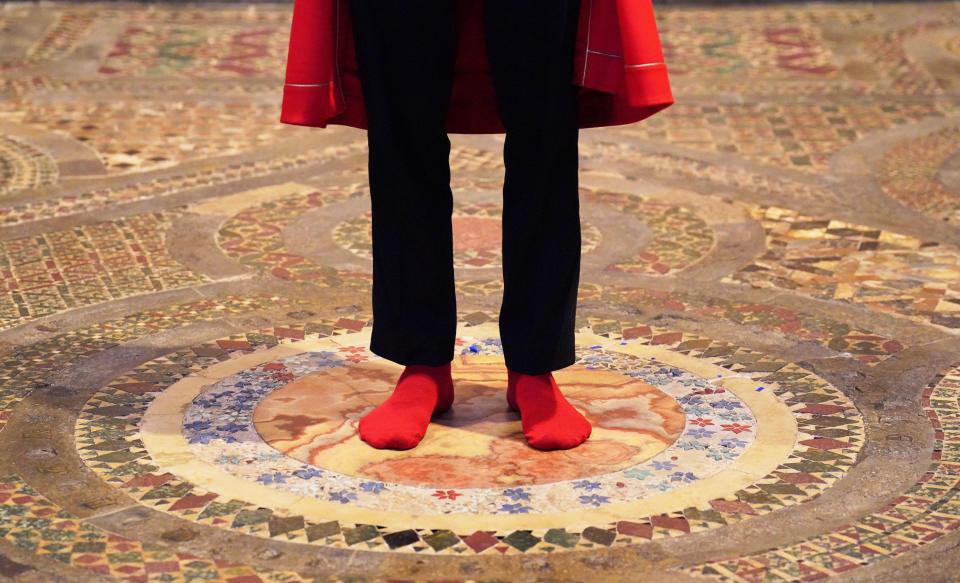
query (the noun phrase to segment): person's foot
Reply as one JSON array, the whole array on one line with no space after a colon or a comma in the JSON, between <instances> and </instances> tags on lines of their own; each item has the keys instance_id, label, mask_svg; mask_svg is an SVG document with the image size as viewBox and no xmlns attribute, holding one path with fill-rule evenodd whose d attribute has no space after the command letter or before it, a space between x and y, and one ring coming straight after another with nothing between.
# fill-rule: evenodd
<instances>
[{"instance_id":1,"label":"person's foot","mask_svg":"<svg viewBox=\"0 0 960 583\"><path fill-rule=\"evenodd\" d=\"M510 409L520 412L523 432L530 446L542 450L565 449L573 448L586 440L592 432L592 427L588 420L565 399L551 373L536 375L528 375L508 369L508 380L507 399Z\"/></svg>"},{"instance_id":2,"label":"person's foot","mask_svg":"<svg viewBox=\"0 0 960 583\"><path fill-rule=\"evenodd\" d=\"M406 366L399 378L393 393L387 400L361 419L358 426L361 439L377 449L398 449L403 450L415 447L424 436L432 415L443 413L451 407L453 400L453 384L451 374L450 363L440 366L414 365Z\"/></svg>"}]
</instances>

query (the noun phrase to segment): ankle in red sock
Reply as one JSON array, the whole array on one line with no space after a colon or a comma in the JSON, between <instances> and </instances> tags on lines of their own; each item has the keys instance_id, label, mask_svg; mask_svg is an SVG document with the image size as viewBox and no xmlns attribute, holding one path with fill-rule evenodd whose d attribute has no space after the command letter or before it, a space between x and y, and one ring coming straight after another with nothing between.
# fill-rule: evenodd
<instances>
[{"instance_id":1,"label":"ankle in red sock","mask_svg":"<svg viewBox=\"0 0 960 583\"><path fill-rule=\"evenodd\" d=\"M511 410L520 411L523 431L529 445L540 450L567 449L577 446L588 438L593 430L588 420L565 399L551 373L536 375L528 375L508 369L508 379L507 400Z\"/></svg>"},{"instance_id":2,"label":"ankle in red sock","mask_svg":"<svg viewBox=\"0 0 960 583\"><path fill-rule=\"evenodd\" d=\"M409 449L415 447L422 439L433 415L443 413L451 407L453 400L453 386L450 367L448 363L442 366L410 365L405 367L391 396L360 420L358 428L361 439L377 449Z\"/></svg>"}]
</instances>

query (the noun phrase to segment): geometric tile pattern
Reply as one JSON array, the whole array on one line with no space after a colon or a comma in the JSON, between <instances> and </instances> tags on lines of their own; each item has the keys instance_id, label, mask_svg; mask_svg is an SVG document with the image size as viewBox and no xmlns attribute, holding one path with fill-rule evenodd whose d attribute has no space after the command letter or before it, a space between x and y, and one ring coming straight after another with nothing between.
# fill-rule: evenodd
<instances>
[{"instance_id":1,"label":"geometric tile pattern","mask_svg":"<svg viewBox=\"0 0 960 583\"><path fill-rule=\"evenodd\" d=\"M321 266L287 247L283 237L284 230L304 212L324 206L328 201L369 195L359 191L328 190L274 200L247 208L223 223L218 234L218 243L227 255L238 260L240 264L285 279L308 281L323 286L368 285L369 273L343 273L330 266ZM634 215L653 231L651 240L640 253L621 262L609 265L604 269L650 275L663 275L684 269L704 256L715 245L712 229L687 208L634 195L581 188L581 195L585 203L600 203L611 206L617 213ZM494 267L499 265L500 205L483 203L465 205L457 203L454 212L454 259L457 266ZM332 228L332 237L341 247L364 257L369 257L369 218L357 217L340 223ZM587 253L598 245L602 235L595 226L587 224L582 227L582 253ZM474 295L470 282L457 280L458 293ZM498 278L489 282L495 292L502 288L502 282Z\"/></svg>"},{"instance_id":2,"label":"geometric tile pattern","mask_svg":"<svg viewBox=\"0 0 960 583\"><path fill-rule=\"evenodd\" d=\"M831 219L807 216L795 211L774 207L758 207L750 212L761 223L767 235L767 251L751 264L725 279L749 284L754 287L788 289L819 298L847 301L880 311L894 313L949 328L960 328L960 252L950 246L878 229Z\"/></svg>"},{"instance_id":3,"label":"geometric tile pattern","mask_svg":"<svg viewBox=\"0 0 960 583\"><path fill-rule=\"evenodd\" d=\"M872 28L883 18L875 12L861 10L853 4L835 4L829 6L797 5L776 10L745 6L721 13L704 7L687 7L664 11L658 19L664 42L664 52L676 84L684 94L709 95L743 91L745 74L750 78L750 91L764 95L777 94L822 96L834 94L885 94L932 95L940 91L935 78L909 54L904 45L913 38L936 31L957 22L956 15L928 13L921 23L897 26L893 31ZM823 34L824 24L860 29L864 48L855 56L855 74L845 67L851 58L848 50L835 51L830 48L835 41Z\"/></svg>"},{"instance_id":4,"label":"geometric tile pattern","mask_svg":"<svg viewBox=\"0 0 960 583\"><path fill-rule=\"evenodd\" d=\"M26 60L31 63L62 59L71 53L86 35L97 20L96 10L80 8L69 8L63 10L49 11L56 13L51 23L43 33L40 39L26 51Z\"/></svg>"},{"instance_id":5,"label":"geometric tile pattern","mask_svg":"<svg viewBox=\"0 0 960 583\"><path fill-rule=\"evenodd\" d=\"M20 190L38 188L55 184L59 177L58 167L53 159L44 151L7 136L0 135L0 195Z\"/></svg>"},{"instance_id":6,"label":"geometric tile pattern","mask_svg":"<svg viewBox=\"0 0 960 583\"><path fill-rule=\"evenodd\" d=\"M271 174L282 169L299 168L324 160L356 153L361 147L365 147L365 142L353 142L335 148L322 150L310 150L300 153L268 159L258 159L224 165L220 164L179 173L175 176L166 176L140 181L130 185L102 186L59 198L32 201L0 209L0 219L4 225L16 225L40 220L73 215L113 207L119 204L154 198L169 196L190 188L226 185Z\"/></svg>"},{"instance_id":7,"label":"geometric tile pattern","mask_svg":"<svg viewBox=\"0 0 960 583\"><path fill-rule=\"evenodd\" d=\"M614 341L656 346L719 365L737 375L744 375L771 390L798 416L800 434L796 450L769 475L727 497L712 500L708 506L672 510L658 516L632 517L580 531L568 529L528 529L490 533L415 529L392 530L383 526L332 520L320 522L275 511L203 489L164 470L151 460L138 435L139 419L154 398L167 387L214 364L280 345L291 344L346 331L331 322L287 326L226 338L151 361L112 382L86 404L77 424L77 446L88 466L107 481L144 504L195 521L258 536L338 547L371 550L453 554L491 550L501 553L550 552L565 549L586 549L685 534L730 524L810 499L841 476L854 463L863 438L863 427L855 408L837 390L804 369L736 346L682 333L630 325L598 335ZM358 331L370 325L362 320L341 320L340 324ZM470 317L479 324L480 317L493 322L495 315L474 314Z\"/></svg>"},{"instance_id":8,"label":"geometric tile pattern","mask_svg":"<svg viewBox=\"0 0 960 583\"><path fill-rule=\"evenodd\" d=\"M225 254L237 260L241 265L285 279L310 282L323 287L368 286L371 275L367 273L342 273L335 268L316 265L308 259L286 249L281 236L284 228L308 210L320 208L337 201L363 195L363 192L338 189L330 189L325 191L292 196L250 207L233 216L222 224L217 235L218 242Z\"/></svg>"},{"instance_id":9,"label":"geometric tile pattern","mask_svg":"<svg viewBox=\"0 0 960 583\"><path fill-rule=\"evenodd\" d=\"M820 314L803 314L780 305L739 302L716 297L706 302L694 295L678 291L666 292L650 289L607 286L600 290L586 292L582 286L579 298L597 298L605 302L651 307L660 310L666 310L712 317L754 329L779 333L799 341L814 342L869 365L877 364L907 348L903 342Z\"/></svg>"},{"instance_id":10,"label":"geometric tile pattern","mask_svg":"<svg viewBox=\"0 0 960 583\"><path fill-rule=\"evenodd\" d=\"M165 233L170 225L171 217L165 213L152 213L92 224L65 231L45 233L37 236L0 241L0 280L4 293L0 297L0 328L10 327L27 318L35 318L68 309L145 293L186 286L207 281L207 277L187 270L167 254L164 245Z\"/></svg>"},{"instance_id":11,"label":"geometric tile pattern","mask_svg":"<svg viewBox=\"0 0 960 583\"><path fill-rule=\"evenodd\" d=\"M118 100L96 103L60 103L55 106L31 101L11 100L0 102L0 116L12 121L71 137L94 149L99 155L109 173L124 173L168 167L187 160L219 155L228 155L272 144L299 132L278 122L275 106L252 103L226 103L195 101L168 103L155 103L149 108L136 107L137 103ZM224 124L229 124L230 129L224 132Z\"/></svg>"},{"instance_id":12,"label":"geometric tile pattern","mask_svg":"<svg viewBox=\"0 0 960 583\"><path fill-rule=\"evenodd\" d=\"M650 275L663 275L682 270L703 257L711 250L714 244L713 232L706 222L686 207L633 195L582 188L583 201L609 204L619 213L636 215L653 233L650 241L641 252L625 261L607 266L608 270Z\"/></svg>"},{"instance_id":13,"label":"geometric tile pattern","mask_svg":"<svg viewBox=\"0 0 960 583\"><path fill-rule=\"evenodd\" d=\"M0 537L16 546L40 557L53 560L82 569L94 575L135 583L184 581L275 582L302 582L319 580L315 578L302 578L293 572L273 571L225 561L206 559L157 544L142 542L113 534L82 520L57 506L34 489L19 476L12 474L0 477Z\"/></svg>"},{"instance_id":14,"label":"geometric tile pattern","mask_svg":"<svg viewBox=\"0 0 960 583\"><path fill-rule=\"evenodd\" d=\"M108 53L98 69L99 73L106 75L138 76L180 74L188 77L195 76L211 77L228 76L277 75L277 64L285 58L288 43L286 23L273 27L239 26L228 24L134 23L120 34L114 46Z\"/></svg>"},{"instance_id":15,"label":"geometric tile pattern","mask_svg":"<svg viewBox=\"0 0 960 583\"><path fill-rule=\"evenodd\" d=\"M178 426L195 457L249 482L259 482L277 490L336 501L347 513L351 508L381 509L387 499L395 506L417 508L418 515L435 515L453 511L471 513L471 526L483 520L496 525L498 517L524 513L575 512L604 507L696 485L710 474L724 471L754 445L759 423L774 423L774 417L757 421L767 411L755 412L737 393L701 379L691 372L636 355L597 347L583 355L577 369L556 374L568 397L586 411L597 432L577 458L606 457L611 461L603 466L582 464L580 473L561 463L566 454L535 455L534 464L550 464L554 470L549 476L521 466L530 459L525 448L506 449L520 440L516 433L494 437L489 450L503 462L493 473L475 449L442 448L436 431L421 442L423 451L436 447L438 452L395 457L389 467L376 455L373 468L344 465L333 452L319 461L304 460L301 451L287 454L263 435L274 427L256 418L265 403L280 414L282 429L290 428L288 415L296 410L283 406L288 387L311 380L311 372L323 376L327 388L335 382L330 375L352 375L362 379L384 361L344 336L342 342L312 344L302 353L284 358L265 358L266 362L224 377L194 396ZM683 409L678 418L687 420L679 436L645 450L618 417L603 414L612 399L595 386L584 393L572 378L577 370L594 378L633 380L659 391L655 404L668 403ZM470 334L457 337L460 351L455 375L477 380L471 371L501 368L503 351L496 336L470 327ZM378 401L362 392L354 397L357 408L339 414L351 429L356 417ZM446 467L441 480L423 471L425 459ZM629 406L627 385L613 403ZM480 405L461 398L457 409ZM447 497L436 496L437 487L446 488ZM672 427L674 418L657 409ZM342 446L360 445L354 437ZM648 412L634 407L636 418ZM468 433L451 428L449 433Z\"/></svg>"},{"instance_id":16,"label":"geometric tile pattern","mask_svg":"<svg viewBox=\"0 0 960 583\"><path fill-rule=\"evenodd\" d=\"M48 340L5 351L0 356L0 429L2 430L11 412L30 391L46 382L51 370L66 366L79 359L113 347L120 343L191 323L213 320L227 316L254 311L295 307L296 303L284 298L260 294L246 297L226 297L215 300L202 300L138 313L60 334Z\"/></svg>"},{"instance_id":17,"label":"geometric tile pattern","mask_svg":"<svg viewBox=\"0 0 960 583\"><path fill-rule=\"evenodd\" d=\"M956 358L960 154L956 142L960 11L951 3L657 7L657 19L677 103L642 123L586 130L579 134L586 260L578 289L578 365L558 374L572 401L593 416L595 433L580 449L553 454L525 449L511 417L492 430L480 402L503 417L495 311L503 281L480 270L457 270L459 317L475 335L461 334L462 371L476 375L452 414L433 423L419 451L321 448L312 438L329 436L311 422L344 406L322 400L359 374L368 405L386 394L395 368L367 352L370 322L367 230L359 198L367 197L366 134L353 128L305 129L277 123L291 6L5 4L0 17L0 260L0 548L0 576L28 580L54 578L150 581L319 581L342 566L359 580L567 578L605 582L676 567L693 577L741 582L892 578L886 567L930 581L954 580L952 555L932 558L929 551L958 537L960 365ZM614 430L598 410L613 387L666 400L683 428L628 419L636 427L659 428L662 446L616 460L596 445ZM452 137L451 182L455 195L488 205L503 186L502 135ZM165 522L183 525L149 540L102 530L120 506L103 506L92 519L60 481L80 478L138 514L147 508L144 533ZM462 265L497 267L496 205L459 217ZM817 530L809 501L823 493L858 500L863 489L879 494ZM252 426L218 423L207 429L157 416L175 396L197 422L260 411ZM440 511L401 520L402 508L374 514L394 483L415 488L400 505ZM711 435L724 415L738 416L738 399L757 421L727 419L747 446L733 451ZM765 422L779 409L777 453L740 472L763 447ZM502 469L518 460L537 464L600 452L605 454L551 471ZM317 224L359 226L340 242L308 238ZM213 526L237 544L225 550L212 540L183 540L200 525ZM856 467L861 448L883 469L900 474L876 482ZM625 511L612 512L615 497L673 485ZM324 405L287 421L290 397ZM252 277L219 279L231 260L250 267ZM471 501L479 510L464 521L441 512ZM196 252L166 235L195 227ZM229 438L262 430L261 450ZM283 439L292 429L303 430L306 455ZM545 523L548 504L579 515ZM329 348L340 365L309 372ZM80 422L41 427L47 412ZM433 440L471 432L445 452ZM431 482L440 458L450 478L448 485ZM467 411L482 411L467 429L452 423ZM504 456L495 444L513 435L517 449ZM310 572L284 570L294 554ZM740 479L715 492L711 479ZM925 390L914 379L941 373ZM704 456L741 454L706 465ZM693 550L685 534L706 534ZM169 463L183 452L197 464ZM877 201L893 210L877 221ZM169 307L172 296L198 299ZM354 489L336 475L359 478ZM190 257L189 271L171 257Z\"/></svg>"},{"instance_id":18,"label":"geometric tile pattern","mask_svg":"<svg viewBox=\"0 0 960 583\"><path fill-rule=\"evenodd\" d=\"M930 383L923 393L923 408L934 427L935 443L929 468L919 481L886 506L856 522L839 527L828 533L780 548L736 559L705 564L690 570L694 573L717 576L720 580L752 583L805 581L820 580L906 553L960 530L960 363L956 363Z\"/></svg>"},{"instance_id":19,"label":"geometric tile pattern","mask_svg":"<svg viewBox=\"0 0 960 583\"><path fill-rule=\"evenodd\" d=\"M747 104L728 105L724 104L706 105L678 103L644 123L622 130L624 134L710 152L733 154L758 163L810 172L824 172L831 156L842 148L863 138L869 133L902 125L931 116L943 116L940 108L931 104L788 104L755 102Z\"/></svg>"},{"instance_id":20,"label":"geometric tile pattern","mask_svg":"<svg viewBox=\"0 0 960 583\"><path fill-rule=\"evenodd\" d=\"M960 128L950 127L932 133L920 138L905 140L891 148L883 157L877 170L877 177L882 187L887 194L908 207L939 217L943 216L956 218L954 213L960 204L960 199L936 178L943 162L960 151Z\"/></svg>"}]
</instances>

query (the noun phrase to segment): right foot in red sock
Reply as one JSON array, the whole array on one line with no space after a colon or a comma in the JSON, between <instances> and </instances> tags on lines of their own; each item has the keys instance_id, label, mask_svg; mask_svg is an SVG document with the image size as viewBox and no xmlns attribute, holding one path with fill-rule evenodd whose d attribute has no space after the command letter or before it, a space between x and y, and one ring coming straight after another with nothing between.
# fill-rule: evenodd
<instances>
[{"instance_id":1,"label":"right foot in red sock","mask_svg":"<svg viewBox=\"0 0 960 583\"><path fill-rule=\"evenodd\" d=\"M536 375L527 375L508 369L508 382L507 399L510 409L521 413L522 430L530 446L543 450L570 449L584 442L592 432L592 427L588 420L565 399L551 373Z\"/></svg>"},{"instance_id":2,"label":"right foot in red sock","mask_svg":"<svg viewBox=\"0 0 960 583\"><path fill-rule=\"evenodd\" d=\"M415 447L424 436L432 415L443 413L451 407L453 400L453 385L449 363L441 366L413 365L406 366L399 379L393 393L387 400L361 419L358 426L361 439L377 449L398 449L403 450Z\"/></svg>"}]
</instances>

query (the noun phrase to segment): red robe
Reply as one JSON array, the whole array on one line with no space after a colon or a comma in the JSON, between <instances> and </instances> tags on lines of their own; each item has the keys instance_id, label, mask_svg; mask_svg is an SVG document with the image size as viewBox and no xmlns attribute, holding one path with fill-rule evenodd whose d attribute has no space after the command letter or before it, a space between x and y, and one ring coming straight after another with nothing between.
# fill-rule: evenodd
<instances>
[{"instance_id":1,"label":"red robe","mask_svg":"<svg viewBox=\"0 0 960 583\"><path fill-rule=\"evenodd\" d=\"M580 128L620 125L639 121L669 106L673 100L654 16L651 0L582 0L576 42L574 83L580 86L578 101L578 123ZM281 115L282 123L318 127L337 124L366 129L367 125L363 96L357 70L348 0L295 0ZM496 108L492 76L487 63L482 23L483 0L458 0L458 43L451 101L447 121L447 133L505 133Z\"/></svg>"}]
</instances>

